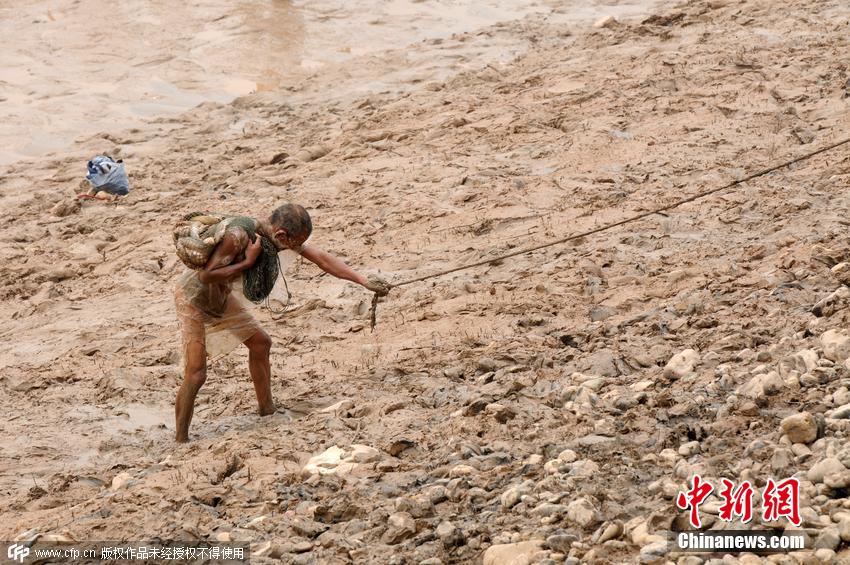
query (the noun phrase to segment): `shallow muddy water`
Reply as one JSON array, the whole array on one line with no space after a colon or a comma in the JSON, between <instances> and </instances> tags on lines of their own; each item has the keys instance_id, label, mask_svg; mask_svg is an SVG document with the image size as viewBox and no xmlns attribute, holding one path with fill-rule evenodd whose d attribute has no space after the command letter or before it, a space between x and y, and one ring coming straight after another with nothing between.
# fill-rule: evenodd
<instances>
[{"instance_id":1,"label":"shallow muddy water","mask_svg":"<svg viewBox=\"0 0 850 565\"><path fill-rule=\"evenodd\" d=\"M177 113L205 101L223 102L257 91L272 91L303 76L319 71L328 63L345 61L356 56L404 46L425 39L442 37L537 13L561 20L583 21L607 14L626 16L647 12L655 2L583 2L419 0L366 1L314 0L261 0L190 2L131 0L114 4L95 0L30 1L0 1L0 33L3 38L0 67L0 165L66 148L74 139L102 132L115 132L135 126L144 119Z\"/></svg>"}]
</instances>

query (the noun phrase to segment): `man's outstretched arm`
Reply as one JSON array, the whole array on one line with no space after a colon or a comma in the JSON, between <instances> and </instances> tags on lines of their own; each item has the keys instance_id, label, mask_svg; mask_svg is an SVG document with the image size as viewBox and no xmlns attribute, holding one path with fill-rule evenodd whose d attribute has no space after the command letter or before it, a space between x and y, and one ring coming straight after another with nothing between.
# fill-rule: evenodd
<instances>
[{"instance_id":1,"label":"man's outstretched arm","mask_svg":"<svg viewBox=\"0 0 850 565\"><path fill-rule=\"evenodd\" d=\"M300 253L303 257L317 265L321 269L327 273L338 278L351 281L379 294L383 295L387 294L389 287L386 282L376 277L367 277L357 272L340 259L314 245L311 244L302 246Z\"/></svg>"}]
</instances>

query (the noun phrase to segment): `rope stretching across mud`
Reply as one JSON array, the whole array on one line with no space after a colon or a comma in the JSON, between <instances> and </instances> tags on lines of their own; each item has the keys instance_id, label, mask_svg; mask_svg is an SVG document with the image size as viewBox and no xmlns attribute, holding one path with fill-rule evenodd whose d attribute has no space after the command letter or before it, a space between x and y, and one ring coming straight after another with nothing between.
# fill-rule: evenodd
<instances>
[{"instance_id":1,"label":"rope stretching across mud","mask_svg":"<svg viewBox=\"0 0 850 565\"><path fill-rule=\"evenodd\" d=\"M808 153L755 172L721 186L695 194L667 205L608 224L541 244L507 253L488 259L444 270L395 283L390 283L390 288L401 287L461 271L502 261L509 258L529 253L606 231L683 205L729 189L743 183L765 175L769 173L808 159L820 154L850 143L850 137ZM376 312L379 295L375 294L372 301L371 316L371 327L373 331L376 324Z\"/></svg>"}]
</instances>

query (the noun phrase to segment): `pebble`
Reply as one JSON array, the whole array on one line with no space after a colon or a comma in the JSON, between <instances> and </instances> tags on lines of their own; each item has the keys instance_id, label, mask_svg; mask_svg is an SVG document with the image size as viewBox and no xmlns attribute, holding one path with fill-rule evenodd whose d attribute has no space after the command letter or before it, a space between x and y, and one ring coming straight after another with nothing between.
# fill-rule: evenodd
<instances>
[{"instance_id":1,"label":"pebble","mask_svg":"<svg viewBox=\"0 0 850 565\"><path fill-rule=\"evenodd\" d=\"M681 489L675 482L671 481L664 481L661 486L661 492L663 497L668 500L672 500L677 496Z\"/></svg>"},{"instance_id":2,"label":"pebble","mask_svg":"<svg viewBox=\"0 0 850 565\"><path fill-rule=\"evenodd\" d=\"M267 519L267 515L262 515L256 517L252 519L246 524L245 524L244 528L249 529L258 529L257 527Z\"/></svg>"},{"instance_id":3,"label":"pebble","mask_svg":"<svg viewBox=\"0 0 850 565\"><path fill-rule=\"evenodd\" d=\"M828 330L821 335L820 339L823 350L824 356L828 359L837 363L842 363L850 357L850 338L844 330Z\"/></svg>"},{"instance_id":4,"label":"pebble","mask_svg":"<svg viewBox=\"0 0 850 565\"><path fill-rule=\"evenodd\" d=\"M823 482L825 476L846 471L846 467L838 459L829 457L814 464L807 473L807 479L813 483L819 483Z\"/></svg>"},{"instance_id":5,"label":"pebble","mask_svg":"<svg viewBox=\"0 0 850 565\"><path fill-rule=\"evenodd\" d=\"M756 374L747 382L736 389L736 394L746 397L755 398L764 395L764 382L765 374Z\"/></svg>"},{"instance_id":6,"label":"pebble","mask_svg":"<svg viewBox=\"0 0 850 565\"><path fill-rule=\"evenodd\" d=\"M393 545L412 537L416 534L416 525L414 519L409 513L403 512L397 512L390 515L387 521L388 526L386 531L382 537L382 542Z\"/></svg>"},{"instance_id":7,"label":"pebble","mask_svg":"<svg viewBox=\"0 0 850 565\"><path fill-rule=\"evenodd\" d=\"M800 376L799 380L801 387L808 388L816 386L819 384L819 379L814 375L810 373L807 373Z\"/></svg>"},{"instance_id":8,"label":"pebble","mask_svg":"<svg viewBox=\"0 0 850 565\"><path fill-rule=\"evenodd\" d=\"M537 540L514 543L493 545L484 552L482 561L482 565L509 565L520 562L523 558L527 559L542 549L542 542Z\"/></svg>"},{"instance_id":9,"label":"pebble","mask_svg":"<svg viewBox=\"0 0 850 565\"><path fill-rule=\"evenodd\" d=\"M639 558L640 563L652 564L662 562L669 551L669 544L665 541L659 541L648 544L642 547L640 551Z\"/></svg>"},{"instance_id":10,"label":"pebble","mask_svg":"<svg viewBox=\"0 0 850 565\"><path fill-rule=\"evenodd\" d=\"M407 450L416 446L416 444L414 441L407 439L403 438L394 440L385 447L385 451L394 457L398 457Z\"/></svg>"},{"instance_id":11,"label":"pebble","mask_svg":"<svg viewBox=\"0 0 850 565\"><path fill-rule=\"evenodd\" d=\"M646 519L637 518L629 522L626 528L629 538L635 546L636 545L641 546L664 540L662 536L658 534L649 534L649 525Z\"/></svg>"},{"instance_id":12,"label":"pebble","mask_svg":"<svg viewBox=\"0 0 850 565\"><path fill-rule=\"evenodd\" d=\"M774 554L766 557L766 561L769 563L773 563L779 565L798 565L798 561L789 555L778 555Z\"/></svg>"},{"instance_id":13,"label":"pebble","mask_svg":"<svg viewBox=\"0 0 850 565\"><path fill-rule=\"evenodd\" d=\"M424 494L419 494L409 497L403 497L396 500L395 509L399 512L406 512L415 518L422 518L434 516L435 511L434 506L430 498Z\"/></svg>"},{"instance_id":14,"label":"pebble","mask_svg":"<svg viewBox=\"0 0 850 565\"><path fill-rule=\"evenodd\" d=\"M426 488L423 492L424 495L427 496L431 503L434 505L440 504L448 499L448 495L446 487L442 485L437 484Z\"/></svg>"},{"instance_id":15,"label":"pebble","mask_svg":"<svg viewBox=\"0 0 850 565\"><path fill-rule=\"evenodd\" d=\"M485 412L491 415L500 423L505 423L517 416L516 412L512 409L501 404L496 403L492 403L485 406Z\"/></svg>"},{"instance_id":16,"label":"pebble","mask_svg":"<svg viewBox=\"0 0 850 565\"><path fill-rule=\"evenodd\" d=\"M451 547L460 546L464 544L465 539L462 531L449 521L444 521L440 523L436 529L436 533L445 547Z\"/></svg>"},{"instance_id":17,"label":"pebble","mask_svg":"<svg viewBox=\"0 0 850 565\"><path fill-rule=\"evenodd\" d=\"M832 402L833 406L841 407L845 405L850 404L850 391L846 386L842 386L835 391L832 396ZM850 414L850 411L847 412Z\"/></svg>"},{"instance_id":18,"label":"pebble","mask_svg":"<svg viewBox=\"0 0 850 565\"><path fill-rule=\"evenodd\" d=\"M573 534L554 534L546 538L546 546L553 550L566 554L570 552L573 543L578 541L578 536Z\"/></svg>"},{"instance_id":19,"label":"pebble","mask_svg":"<svg viewBox=\"0 0 850 565\"><path fill-rule=\"evenodd\" d=\"M477 502L482 503L490 499L491 497L490 493L484 489L477 487L473 487L468 490L467 496L471 502Z\"/></svg>"},{"instance_id":20,"label":"pebble","mask_svg":"<svg viewBox=\"0 0 850 565\"><path fill-rule=\"evenodd\" d=\"M350 399L345 399L326 407L319 410L320 413L340 414L348 411L353 409L355 405L354 401Z\"/></svg>"},{"instance_id":21,"label":"pebble","mask_svg":"<svg viewBox=\"0 0 850 565\"><path fill-rule=\"evenodd\" d=\"M594 22L593 27L597 29L610 28L614 26L618 23L615 17L611 15L607 15L600 18Z\"/></svg>"},{"instance_id":22,"label":"pebble","mask_svg":"<svg viewBox=\"0 0 850 565\"><path fill-rule=\"evenodd\" d=\"M699 354L694 349L686 349L671 358L665 366L663 370L663 374L667 379L678 380L692 373L700 360Z\"/></svg>"},{"instance_id":23,"label":"pebble","mask_svg":"<svg viewBox=\"0 0 850 565\"><path fill-rule=\"evenodd\" d=\"M799 375L808 372L817 367L819 357L816 351L812 349L805 349L799 351L792 355L785 358L780 361L779 368L780 375L785 378L794 371Z\"/></svg>"},{"instance_id":24,"label":"pebble","mask_svg":"<svg viewBox=\"0 0 850 565\"><path fill-rule=\"evenodd\" d=\"M839 406L839 407L828 413L828 415L831 419L846 419L850 418L850 403Z\"/></svg>"},{"instance_id":25,"label":"pebble","mask_svg":"<svg viewBox=\"0 0 850 565\"><path fill-rule=\"evenodd\" d=\"M460 501L469 489L469 482L464 478L454 478L446 486L446 492L448 499L454 502Z\"/></svg>"},{"instance_id":26,"label":"pebble","mask_svg":"<svg viewBox=\"0 0 850 565\"><path fill-rule=\"evenodd\" d=\"M664 462L669 465L673 465L678 461L680 457L677 452L671 448L666 448L659 452L657 457Z\"/></svg>"},{"instance_id":27,"label":"pebble","mask_svg":"<svg viewBox=\"0 0 850 565\"><path fill-rule=\"evenodd\" d=\"M534 508L531 512L532 516L541 517L559 516L567 512L567 505L555 504L544 502Z\"/></svg>"},{"instance_id":28,"label":"pebble","mask_svg":"<svg viewBox=\"0 0 850 565\"><path fill-rule=\"evenodd\" d=\"M336 446L331 446L323 452L310 458L302 470L302 473L306 475L315 474L332 474L336 472L337 468L340 464L345 453L342 449Z\"/></svg>"},{"instance_id":29,"label":"pebble","mask_svg":"<svg viewBox=\"0 0 850 565\"><path fill-rule=\"evenodd\" d=\"M569 468L567 464L562 461L558 459L553 459L544 464L544 471L547 475L551 475L555 474L568 472Z\"/></svg>"},{"instance_id":30,"label":"pebble","mask_svg":"<svg viewBox=\"0 0 850 565\"><path fill-rule=\"evenodd\" d=\"M840 309L846 307L847 300L850 298L850 289L844 286L842 286L830 294L815 303L810 311L818 317L828 317L832 315ZM846 277L846 273L841 274Z\"/></svg>"},{"instance_id":31,"label":"pebble","mask_svg":"<svg viewBox=\"0 0 850 565\"><path fill-rule=\"evenodd\" d=\"M850 285L850 263L846 262L840 262L830 269L832 276L834 276L838 282L846 286Z\"/></svg>"},{"instance_id":32,"label":"pebble","mask_svg":"<svg viewBox=\"0 0 850 565\"><path fill-rule=\"evenodd\" d=\"M466 465L461 464L454 467L450 470L449 475L452 478L456 478L469 476L475 474L476 470L473 466Z\"/></svg>"},{"instance_id":33,"label":"pebble","mask_svg":"<svg viewBox=\"0 0 850 565\"><path fill-rule=\"evenodd\" d=\"M132 480L132 475L125 471L120 473L119 473L113 478L111 483L111 487L113 491L119 490L126 487Z\"/></svg>"},{"instance_id":34,"label":"pebble","mask_svg":"<svg viewBox=\"0 0 850 565\"><path fill-rule=\"evenodd\" d=\"M808 412L802 412L788 417L782 420L780 425L783 431L793 443L800 443L807 444L811 443L817 438L818 432L817 425L812 415Z\"/></svg>"},{"instance_id":35,"label":"pebble","mask_svg":"<svg viewBox=\"0 0 850 565\"><path fill-rule=\"evenodd\" d=\"M317 537L321 534L328 530L328 526L325 524L311 520L306 520L298 519L292 521L291 526L296 533L304 537L312 539Z\"/></svg>"},{"instance_id":36,"label":"pebble","mask_svg":"<svg viewBox=\"0 0 850 565\"><path fill-rule=\"evenodd\" d=\"M593 447L598 446L602 444L615 442L617 438L595 434L589 434L578 439L577 444L582 447Z\"/></svg>"},{"instance_id":37,"label":"pebble","mask_svg":"<svg viewBox=\"0 0 850 565\"><path fill-rule=\"evenodd\" d=\"M843 542L847 543L850 542L850 518L845 518L840 521L838 526L839 536Z\"/></svg>"},{"instance_id":38,"label":"pebble","mask_svg":"<svg viewBox=\"0 0 850 565\"><path fill-rule=\"evenodd\" d=\"M600 517L598 511L590 501L585 498L579 498L569 503L567 507L567 516L569 520L583 528L587 528L596 524L600 521Z\"/></svg>"},{"instance_id":39,"label":"pebble","mask_svg":"<svg viewBox=\"0 0 850 565\"><path fill-rule=\"evenodd\" d=\"M746 401L741 403L737 410L739 414L746 416L752 416L750 417L759 416L760 412L758 405L751 401Z\"/></svg>"},{"instance_id":40,"label":"pebble","mask_svg":"<svg viewBox=\"0 0 850 565\"><path fill-rule=\"evenodd\" d=\"M791 445L791 450L794 455L798 457L806 457L812 454L811 449L805 444L799 443L795 443Z\"/></svg>"},{"instance_id":41,"label":"pebble","mask_svg":"<svg viewBox=\"0 0 850 565\"><path fill-rule=\"evenodd\" d=\"M274 559L278 559L282 554L281 548L277 546L271 541L266 541L258 546L251 554L252 557L268 557Z\"/></svg>"},{"instance_id":42,"label":"pebble","mask_svg":"<svg viewBox=\"0 0 850 565\"><path fill-rule=\"evenodd\" d=\"M785 388L785 383L777 371L770 371L763 376L761 384L762 388L762 393L767 396L772 396L780 393Z\"/></svg>"},{"instance_id":43,"label":"pebble","mask_svg":"<svg viewBox=\"0 0 850 565\"><path fill-rule=\"evenodd\" d=\"M794 454L790 449L780 448L775 450L771 459L771 468L776 473L783 474L784 471L790 468L794 460Z\"/></svg>"},{"instance_id":44,"label":"pebble","mask_svg":"<svg viewBox=\"0 0 850 565\"><path fill-rule=\"evenodd\" d=\"M590 477L596 474L599 470L599 465L591 460L583 460L572 463L569 467L569 473L571 476L582 477Z\"/></svg>"},{"instance_id":45,"label":"pebble","mask_svg":"<svg viewBox=\"0 0 850 565\"><path fill-rule=\"evenodd\" d=\"M598 306L591 308L588 314L591 322L599 322L611 317L616 314L615 310L611 308L603 306ZM601 279L594 277L588 277L588 286L590 294L596 294L601 283Z\"/></svg>"},{"instance_id":46,"label":"pebble","mask_svg":"<svg viewBox=\"0 0 850 565\"><path fill-rule=\"evenodd\" d=\"M381 458L381 452L377 449L365 445L353 444L351 453L345 458L356 463L367 463L377 461Z\"/></svg>"},{"instance_id":47,"label":"pebble","mask_svg":"<svg viewBox=\"0 0 850 565\"><path fill-rule=\"evenodd\" d=\"M824 484L830 488L836 490L850 488L850 470L845 470L835 473L824 475Z\"/></svg>"},{"instance_id":48,"label":"pebble","mask_svg":"<svg viewBox=\"0 0 850 565\"><path fill-rule=\"evenodd\" d=\"M835 527L829 527L822 530L816 539L814 545L814 549L821 549L823 548L835 551L841 543L841 539L839 529Z\"/></svg>"},{"instance_id":49,"label":"pebble","mask_svg":"<svg viewBox=\"0 0 850 565\"><path fill-rule=\"evenodd\" d=\"M623 532L623 527L621 523L617 522L610 523L604 528L595 543L601 544L607 541L618 538Z\"/></svg>"},{"instance_id":50,"label":"pebble","mask_svg":"<svg viewBox=\"0 0 850 565\"><path fill-rule=\"evenodd\" d=\"M518 488L512 487L501 494L500 500L502 505L504 509L509 509L513 507L520 502L522 494Z\"/></svg>"}]
</instances>

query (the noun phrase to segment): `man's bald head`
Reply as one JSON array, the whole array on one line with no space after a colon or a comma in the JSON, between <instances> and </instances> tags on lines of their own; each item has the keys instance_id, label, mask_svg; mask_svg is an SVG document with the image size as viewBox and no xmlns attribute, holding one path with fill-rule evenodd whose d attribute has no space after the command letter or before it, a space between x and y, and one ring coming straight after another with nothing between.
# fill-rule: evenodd
<instances>
[{"instance_id":1,"label":"man's bald head","mask_svg":"<svg viewBox=\"0 0 850 565\"><path fill-rule=\"evenodd\" d=\"M272 227L275 231L275 240L279 243L286 247L293 248L299 247L309 237L312 232L312 222L309 214L303 206L295 204L287 203L280 206L273 211L269 220Z\"/></svg>"}]
</instances>

